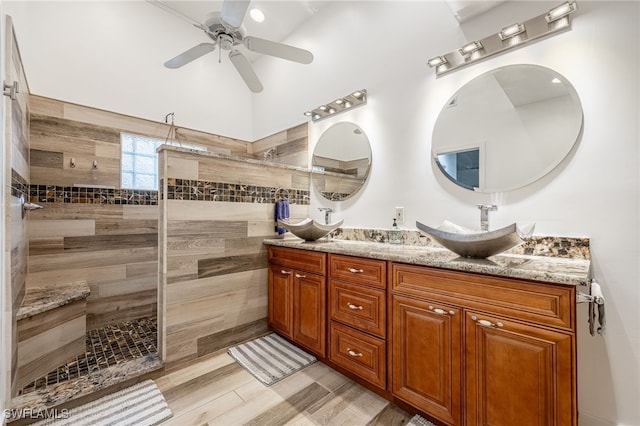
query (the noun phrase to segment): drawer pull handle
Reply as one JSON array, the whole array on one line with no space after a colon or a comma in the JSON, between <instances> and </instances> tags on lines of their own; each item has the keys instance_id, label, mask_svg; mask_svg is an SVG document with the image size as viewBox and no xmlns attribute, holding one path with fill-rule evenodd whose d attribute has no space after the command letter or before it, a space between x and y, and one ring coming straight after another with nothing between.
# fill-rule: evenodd
<instances>
[{"instance_id":1,"label":"drawer pull handle","mask_svg":"<svg viewBox=\"0 0 640 426\"><path fill-rule=\"evenodd\" d=\"M347 268L349 272L354 273L362 273L365 271L362 269L357 269L349 267L350 268Z\"/></svg>"},{"instance_id":2,"label":"drawer pull handle","mask_svg":"<svg viewBox=\"0 0 640 426\"><path fill-rule=\"evenodd\" d=\"M348 305L349 309L356 310L363 310L363 306L361 306L355 305L349 302L347 302L347 307Z\"/></svg>"},{"instance_id":3,"label":"drawer pull handle","mask_svg":"<svg viewBox=\"0 0 640 426\"><path fill-rule=\"evenodd\" d=\"M489 327L502 327L505 325L504 324L500 322L496 322L495 324L487 320L482 319L478 319L475 315L470 318L474 321L476 321L481 325Z\"/></svg>"},{"instance_id":4,"label":"drawer pull handle","mask_svg":"<svg viewBox=\"0 0 640 426\"><path fill-rule=\"evenodd\" d=\"M361 357L364 355L361 353L355 352L355 351L349 348L347 348L347 353L352 357Z\"/></svg>"},{"instance_id":5,"label":"drawer pull handle","mask_svg":"<svg viewBox=\"0 0 640 426\"><path fill-rule=\"evenodd\" d=\"M298 274L296 272L295 277L298 278L306 278L306 275Z\"/></svg>"},{"instance_id":6,"label":"drawer pull handle","mask_svg":"<svg viewBox=\"0 0 640 426\"><path fill-rule=\"evenodd\" d=\"M289 271L282 270L280 271L282 275L291 275L291 272Z\"/></svg>"},{"instance_id":7,"label":"drawer pull handle","mask_svg":"<svg viewBox=\"0 0 640 426\"><path fill-rule=\"evenodd\" d=\"M438 308L434 308L433 306L429 306L429 310L441 315L447 315L447 314L452 316L455 315L455 311L451 310L448 311L448 312L442 309Z\"/></svg>"}]
</instances>

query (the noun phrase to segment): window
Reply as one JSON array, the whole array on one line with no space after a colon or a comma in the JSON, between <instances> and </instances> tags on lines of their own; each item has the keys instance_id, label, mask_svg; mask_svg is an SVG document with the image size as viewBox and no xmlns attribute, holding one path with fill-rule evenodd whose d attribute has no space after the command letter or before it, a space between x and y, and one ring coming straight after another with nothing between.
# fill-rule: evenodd
<instances>
[{"instance_id":1,"label":"window","mask_svg":"<svg viewBox=\"0 0 640 426\"><path fill-rule=\"evenodd\" d=\"M158 181L157 148L165 141L142 136L122 133L121 136L121 188L127 189L158 190Z\"/></svg>"},{"instance_id":2,"label":"window","mask_svg":"<svg viewBox=\"0 0 640 426\"><path fill-rule=\"evenodd\" d=\"M121 188L126 189L151 190L158 190L158 173L157 148L166 142L163 140L137 135L121 133ZM202 151L207 151L204 147L176 142L170 141L165 144Z\"/></svg>"}]
</instances>

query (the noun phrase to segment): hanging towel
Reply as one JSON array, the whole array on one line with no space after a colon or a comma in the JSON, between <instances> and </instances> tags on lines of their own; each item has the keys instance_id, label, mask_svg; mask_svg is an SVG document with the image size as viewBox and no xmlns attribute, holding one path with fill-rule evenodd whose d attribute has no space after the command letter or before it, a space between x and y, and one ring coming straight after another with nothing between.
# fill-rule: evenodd
<instances>
[{"instance_id":1,"label":"hanging towel","mask_svg":"<svg viewBox=\"0 0 640 426\"><path fill-rule=\"evenodd\" d=\"M605 299L603 295L601 287L598 282L592 279L591 286L591 295L593 298L593 302L595 305L592 314L592 319L595 323L596 315L597 313L597 318L598 326L596 330L599 335L604 335L606 321L605 320Z\"/></svg>"},{"instance_id":2,"label":"hanging towel","mask_svg":"<svg viewBox=\"0 0 640 426\"><path fill-rule=\"evenodd\" d=\"M285 199L276 201L275 206L274 212L275 230L278 234L283 235L287 230L278 226L278 220L284 220L289 218L289 202Z\"/></svg>"},{"instance_id":3,"label":"hanging towel","mask_svg":"<svg viewBox=\"0 0 640 426\"><path fill-rule=\"evenodd\" d=\"M601 287L596 280L592 279L590 285L590 295L578 294L578 302L589 302L588 317L589 331L592 336L596 334L603 335L605 331L606 320L605 319L605 299L603 295Z\"/></svg>"}]
</instances>

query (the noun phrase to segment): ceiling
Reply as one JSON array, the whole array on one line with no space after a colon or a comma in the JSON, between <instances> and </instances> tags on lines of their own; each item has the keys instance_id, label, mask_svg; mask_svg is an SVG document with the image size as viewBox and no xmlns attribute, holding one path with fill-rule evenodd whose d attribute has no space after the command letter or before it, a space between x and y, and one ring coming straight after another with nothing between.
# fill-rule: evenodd
<instances>
[{"instance_id":1,"label":"ceiling","mask_svg":"<svg viewBox=\"0 0 640 426\"><path fill-rule=\"evenodd\" d=\"M257 0L251 2L249 9L258 8L265 14L265 20L261 24L252 20L247 12L242 26L245 35L262 38L273 41L281 42L330 2L330 0L313 0L289 1ZM204 23L206 17L209 13L221 11L223 0L178 1L162 0L157 2L167 6L180 14L173 15L178 19L183 19L195 23ZM244 50L244 52L251 61L260 56ZM207 36L203 34L203 41L209 41ZM195 27L193 31L199 31Z\"/></svg>"},{"instance_id":2,"label":"ceiling","mask_svg":"<svg viewBox=\"0 0 640 426\"><path fill-rule=\"evenodd\" d=\"M243 22L244 34L269 40L281 42L333 0L253 0L249 8L258 8L265 14L265 20L261 23L254 22L247 14ZM222 9L223 0L200 0L192 1L160 0L155 3L161 3L178 12L175 19L183 19L195 23L203 23L208 14ZM491 9L504 2L506 0L442 0L448 6L452 13L460 23L479 15ZM251 60L255 59L258 55L248 53L247 55Z\"/></svg>"}]
</instances>

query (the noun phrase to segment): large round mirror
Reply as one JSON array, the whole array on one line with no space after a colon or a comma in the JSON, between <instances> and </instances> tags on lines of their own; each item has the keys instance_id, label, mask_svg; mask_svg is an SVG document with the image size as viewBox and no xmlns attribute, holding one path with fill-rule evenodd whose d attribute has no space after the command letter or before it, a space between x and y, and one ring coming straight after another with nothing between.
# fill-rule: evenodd
<instances>
[{"instance_id":1,"label":"large round mirror","mask_svg":"<svg viewBox=\"0 0 640 426\"><path fill-rule=\"evenodd\" d=\"M312 180L316 189L324 198L334 201L339 201L347 199L354 195L364 184L369 173L371 162L371 150L368 138L362 129L353 123L347 122L342 122L333 125L322 134L314 150L312 158Z\"/></svg>"},{"instance_id":2,"label":"large round mirror","mask_svg":"<svg viewBox=\"0 0 640 426\"><path fill-rule=\"evenodd\" d=\"M464 188L480 192L503 192L522 187L539 179L556 167L568 154L578 139L581 132L583 117L579 97L570 82L556 71L540 66L523 64L502 67L483 74L463 86L447 102L440 113L434 127L432 142L432 155L436 164L446 177Z\"/></svg>"}]
</instances>

